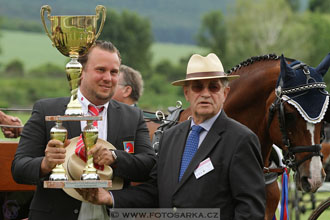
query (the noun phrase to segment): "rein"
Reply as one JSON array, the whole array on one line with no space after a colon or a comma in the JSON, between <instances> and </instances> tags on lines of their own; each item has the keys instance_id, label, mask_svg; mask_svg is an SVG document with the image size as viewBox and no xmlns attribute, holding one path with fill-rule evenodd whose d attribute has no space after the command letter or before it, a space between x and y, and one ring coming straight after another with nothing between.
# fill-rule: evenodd
<instances>
[{"instance_id":1,"label":"rein","mask_svg":"<svg viewBox=\"0 0 330 220\"><path fill-rule=\"evenodd\" d=\"M301 63L292 67L295 69L302 68L306 78L306 84L291 88L282 89L284 79L280 78L279 85L275 90L276 98L272 104L269 109L269 115L267 125L268 132L276 111L278 111L278 119L279 123L280 131L282 135L282 141L284 145L283 149L283 162L287 167L292 168L295 172L299 166L306 161L310 159L314 156L319 156L323 158L321 151L321 144L317 144L308 146L292 146L289 138L287 132L285 118L285 112L284 103L288 101L283 99L283 95L294 94L292 93L303 92L293 97L303 96L308 93L312 89L318 89L323 94L328 94L322 91L326 86L324 82L316 82L314 78L310 76L309 70L306 64ZM297 161L295 157L295 153L312 152L301 160Z\"/></svg>"}]
</instances>

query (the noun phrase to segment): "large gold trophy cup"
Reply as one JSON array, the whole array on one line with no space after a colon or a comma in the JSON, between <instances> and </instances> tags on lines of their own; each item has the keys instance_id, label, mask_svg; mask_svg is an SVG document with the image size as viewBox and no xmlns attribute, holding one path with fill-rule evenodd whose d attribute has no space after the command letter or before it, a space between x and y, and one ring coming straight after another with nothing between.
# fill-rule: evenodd
<instances>
[{"instance_id":1,"label":"large gold trophy cup","mask_svg":"<svg viewBox=\"0 0 330 220\"><path fill-rule=\"evenodd\" d=\"M53 44L62 54L71 58L70 62L66 66L66 72L68 81L69 81L71 93L71 99L66 110L65 115L82 115L82 109L77 97L77 92L81 75L82 66L78 61L78 57L84 55L94 43L99 36L103 28L106 16L106 10L104 6L100 5L96 6L96 15L84 16L51 16L51 7L47 5L43 5L40 12L42 22L45 30L48 36L51 40ZM47 17L51 25L51 33L49 33L45 20L45 12L47 12ZM101 13L102 17L99 30L96 33L97 23Z\"/></svg>"},{"instance_id":2,"label":"large gold trophy cup","mask_svg":"<svg viewBox=\"0 0 330 220\"><path fill-rule=\"evenodd\" d=\"M70 62L66 64L66 74L69 82L71 93L71 98L69 103L65 112L65 116L46 116L46 120L51 121L56 121L56 126L51 130L52 136L59 137L65 128L62 126L61 121L79 121L86 120L88 125L83 132L83 139L85 146L85 152L89 151L95 144L98 138L98 130L90 125L93 120L101 120L101 117L95 116L83 116L82 108L80 103L77 98L77 93L82 70L82 66L78 61L79 56L85 55L99 36L103 28L106 16L106 10L104 6L100 5L96 6L96 15L82 16L51 16L51 7L47 5L43 5L40 12L42 22L46 33L52 42L53 46L57 48L62 54L71 58ZM90 155L83 174L81 178L83 180L100 180L96 170L93 166L93 159ZM49 180L53 181L66 181L67 179L63 166L57 165L53 170ZM45 21L45 12L47 12L47 17L50 22L50 30L49 32ZM101 14L102 16L99 29L97 32L97 21L100 17ZM58 129L60 125L62 129ZM63 142L66 140L60 140Z\"/></svg>"}]
</instances>

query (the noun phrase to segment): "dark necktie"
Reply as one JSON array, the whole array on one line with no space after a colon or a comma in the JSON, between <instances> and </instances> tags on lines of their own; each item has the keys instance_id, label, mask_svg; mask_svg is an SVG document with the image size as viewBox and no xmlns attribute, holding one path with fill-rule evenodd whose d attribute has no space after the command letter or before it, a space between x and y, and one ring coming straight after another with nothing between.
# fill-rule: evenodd
<instances>
[{"instance_id":1,"label":"dark necktie","mask_svg":"<svg viewBox=\"0 0 330 220\"><path fill-rule=\"evenodd\" d=\"M203 127L196 125L194 125L188 137L182 158L181 163L180 173L179 177L179 181L181 181L181 179L191 160L195 154L198 148L199 139L199 135L202 130L204 130Z\"/></svg>"},{"instance_id":2,"label":"dark necktie","mask_svg":"<svg viewBox=\"0 0 330 220\"><path fill-rule=\"evenodd\" d=\"M84 144L82 137L82 133L79 137L75 150L76 155L80 157L83 161L87 162L87 161ZM88 112L93 116L97 116L102 112L104 108L103 106L99 108L92 105L89 105L88 108ZM93 126L97 127L98 126L98 122L97 121L93 121ZM95 168L103 170L103 166L102 168L99 166L95 164L94 163Z\"/></svg>"}]
</instances>

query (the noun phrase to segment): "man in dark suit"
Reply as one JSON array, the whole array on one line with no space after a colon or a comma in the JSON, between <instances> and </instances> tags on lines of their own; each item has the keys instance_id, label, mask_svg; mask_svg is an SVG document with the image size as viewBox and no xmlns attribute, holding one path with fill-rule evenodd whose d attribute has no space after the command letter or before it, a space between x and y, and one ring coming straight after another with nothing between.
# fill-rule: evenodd
<instances>
[{"instance_id":1,"label":"man in dark suit","mask_svg":"<svg viewBox=\"0 0 330 220\"><path fill-rule=\"evenodd\" d=\"M78 92L78 99L81 104L84 114L88 115L88 109L90 105L104 110L99 113L104 120L98 121L99 137L113 144L117 150L111 152L101 145L96 145L93 152L94 162L100 165L111 165L115 176L124 178L124 187L128 185L130 181L143 181L147 179L150 171L155 163L155 155L150 142L148 130L144 121L142 110L111 100L117 84L119 69L121 61L119 52L111 42L98 41L80 61L83 67L80 85ZM45 121L45 116L64 115L69 98L41 99L34 105L31 117L24 127L16 154L12 164L12 173L16 182L24 184L32 184L38 186L30 207L29 219L51 220L66 219L85 219L83 214L90 211L82 208L82 202L71 197L60 189L51 189L43 188L43 181L48 179L51 172L55 165L64 163L66 148L56 148L57 145L64 145L59 140L50 140L50 129L54 126L54 122ZM68 130L68 139L79 136L86 122L63 122L63 126ZM125 148L126 145L130 147L128 152ZM65 142L64 146L70 144Z\"/></svg>"},{"instance_id":2,"label":"man in dark suit","mask_svg":"<svg viewBox=\"0 0 330 220\"><path fill-rule=\"evenodd\" d=\"M101 195L97 198L90 198L91 202L100 203L104 202L117 208L132 207L191 208L220 208L220 220L235 219L263 220L265 210L265 188L262 168L263 164L258 138L250 129L227 116L222 108L229 91L228 81L239 76L225 74L220 59L214 54L209 54L206 58L195 54L190 58L187 68L186 79L173 82L172 85L183 86L185 96L191 107L192 113L192 120L186 121L165 131L160 142L159 158L151 173L152 179L149 183L112 192L113 198L106 197Z\"/></svg>"}]
</instances>

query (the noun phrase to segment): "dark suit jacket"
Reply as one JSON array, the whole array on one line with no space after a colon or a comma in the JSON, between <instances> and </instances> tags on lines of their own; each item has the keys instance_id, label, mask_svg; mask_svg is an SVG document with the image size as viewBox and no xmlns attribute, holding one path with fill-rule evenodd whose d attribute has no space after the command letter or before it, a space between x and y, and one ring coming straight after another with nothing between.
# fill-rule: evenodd
<instances>
[{"instance_id":1,"label":"dark suit jacket","mask_svg":"<svg viewBox=\"0 0 330 220\"><path fill-rule=\"evenodd\" d=\"M190 121L184 122L164 132L160 145L159 159L151 174L154 181L149 184L145 184L135 187L128 188L124 190L113 192L115 203L115 207L134 207L139 206L148 207L153 207L158 200L159 207L164 208L169 208L173 207L182 208L220 208L221 220L232 219L240 219L259 220L263 219L265 210L265 188L262 168L263 164L260 149L260 145L257 136L249 129L243 125L227 117L223 110L213 125L193 158L180 182L178 180L181 160L190 126ZM198 165L209 157L215 169L196 180L194 172Z\"/></svg>"},{"instance_id":2,"label":"dark suit jacket","mask_svg":"<svg viewBox=\"0 0 330 220\"><path fill-rule=\"evenodd\" d=\"M12 174L15 181L22 184L29 184L38 185L30 207L29 220L40 219L40 220L77 219L80 210L81 202L68 196L62 189L43 189L43 180L48 178L41 179L39 176L41 162L44 156L44 151L50 138L50 129L56 124L53 122L45 122L45 116L58 115L63 115L70 98L57 98L55 99L46 99L36 102L33 108L32 115L24 127L18 147L12 165ZM114 175L123 177L126 181L141 181L145 180L149 177L149 173L155 163L155 155L150 142L148 130L144 121L142 111L136 108L111 100L108 109L108 134L107 141L111 143L117 148L116 153L117 155L116 168L114 168ZM63 126L67 128L68 132L68 138L72 138L80 135L81 131L80 121L76 122L63 122ZM123 149L123 141L134 141L135 149L134 155L126 153Z\"/></svg>"}]
</instances>

